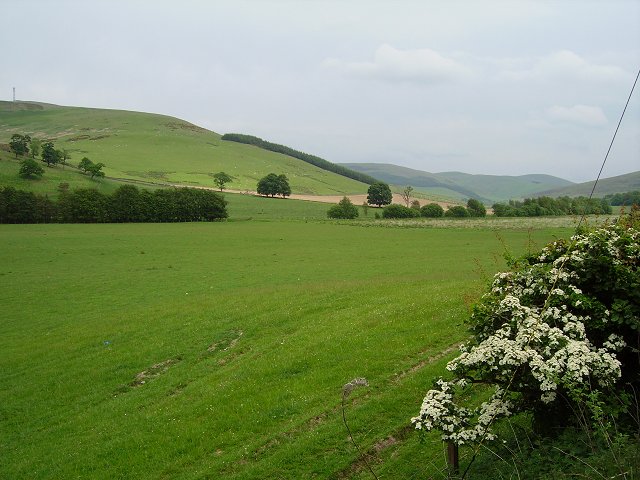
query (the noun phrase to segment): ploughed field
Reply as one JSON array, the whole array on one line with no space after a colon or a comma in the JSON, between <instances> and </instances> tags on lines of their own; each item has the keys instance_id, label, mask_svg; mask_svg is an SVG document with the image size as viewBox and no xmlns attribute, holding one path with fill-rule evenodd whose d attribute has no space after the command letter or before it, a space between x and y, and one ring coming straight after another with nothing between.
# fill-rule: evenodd
<instances>
[{"instance_id":1,"label":"ploughed field","mask_svg":"<svg viewBox=\"0 0 640 480\"><path fill-rule=\"evenodd\" d=\"M470 303L480 296L490 276L502 267L503 242L517 255L571 232L568 228L505 229L498 235L488 228L381 228L325 222L281 221L231 221L222 223L66 225L0 225L0 459L0 478L177 478L181 479L320 478L365 478L368 474L342 423L341 387L355 377L366 377L370 386L355 390L347 400L346 415L356 440L366 452L376 472L388 478L422 478L442 465L441 445L436 434L422 444L408 426L410 418L417 414L423 395L466 336L464 322Z\"/></svg>"}]
</instances>

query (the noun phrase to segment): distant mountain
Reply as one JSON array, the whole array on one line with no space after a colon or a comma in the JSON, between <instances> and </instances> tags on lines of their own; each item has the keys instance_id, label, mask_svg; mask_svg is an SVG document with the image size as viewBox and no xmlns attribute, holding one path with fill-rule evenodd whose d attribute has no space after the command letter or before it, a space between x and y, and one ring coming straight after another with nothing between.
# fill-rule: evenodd
<instances>
[{"instance_id":1,"label":"distant mountain","mask_svg":"<svg viewBox=\"0 0 640 480\"><path fill-rule=\"evenodd\" d=\"M475 175L459 172L431 173L391 164L357 163L342 164L351 169L360 171L394 185L403 186L410 185L423 192L462 200L470 198L476 198L488 204L500 201L536 196L541 192L571 186L573 182L549 175L539 174L533 174L518 176Z\"/></svg>"},{"instance_id":2,"label":"distant mountain","mask_svg":"<svg viewBox=\"0 0 640 480\"><path fill-rule=\"evenodd\" d=\"M602 197L609 194L619 193L640 190L640 171L636 171L628 174L601 179L598 182L594 194L597 197ZM545 195L553 197L566 196L589 196L593 188L594 181L591 181L562 188L558 188L540 192L540 195Z\"/></svg>"}]
</instances>

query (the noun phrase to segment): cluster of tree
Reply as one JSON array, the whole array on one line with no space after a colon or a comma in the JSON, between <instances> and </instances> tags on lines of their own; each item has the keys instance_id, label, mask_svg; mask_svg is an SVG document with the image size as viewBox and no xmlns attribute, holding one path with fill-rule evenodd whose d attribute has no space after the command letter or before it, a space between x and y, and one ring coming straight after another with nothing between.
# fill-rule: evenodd
<instances>
[{"instance_id":1,"label":"cluster of tree","mask_svg":"<svg viewBox=\"0 0 640 480\"><path fill-rule=\"evenodd\" d=\"M353 219L358 217L359 215L357 208L350 200L350 199L345 196L338 204L334 205L328 210L327 215L329 218L340 219Z\"/></svg>"},{"instance_id":2,"label":"cluster of tree","mask_svg":"<svg viewBox=\"0 0 640 480\"><path fill-rule=\"evenodd\" d=\"M45 196L5 187L0 191L0 223L109 223L132 222L169 222L212 221L227 218L226 203L223 197L214 191L187 188L161 189L155 191L141 190L132 185L122 185L110 196L93 189L79 189L68 192L68 184L61 184L60 193L57 202Z\"/></svg>"},{"instance_id":3,"label":"cluster of tree","mask_svg":"<svg viewBox=\"0 0 640 480\"><path fill-rule=\"evenodd\" d=\"M90 175L92 179L96 177L100 178L106 176L102 169L105 165L101 162L97 163L93 163L89 158L85 157L78 163L78 168L84 172Z\"/></svg>"},{"instance_id":4,"label":"cluster of tree","mask_svg":"<svg viewBox=\"0 0 640 480\"><path fill-rule=\"evenodd\" d=\"M10 149L15 155L17 159L20 156L25 156L31 153L31 160L26 159L21 162L21 167L19 175L25 178L33 178L42 176L45 171L34 162L35 157L40 155L43 162L50 167L59 163L66 165L68 160L71 158L69 151L65 149L56 149L53 142L49 141L42 143L37 139L32 139L29 135L13 134L9 144Z\"/></svg>"},{"instance_id":5,"label":"cluster of tree","mask_svg":"<svg viewBox=\"0 0 640 480\"><path fill-rule=\"evenodd\" d=\"M276 175L275 173L271 173L260 179L257 185L257 194L274 197L277 195L284 197L291 195L291 188L288 182L288 178L284 174Z\"/></svg>"},{"instance_id":6,"label":"cluster of tree","mask_svg":"<svg viewBox=\"0 0 640 480\"><path fill-rule=\"evenodd\" d=\"M323 169L367 184L372 184L376 182L376 179L368 175L328 161L319 157L295 150L289 147L269 142L255 136L232 133L221 136L222 140L252 145L256 146L260 148L293 157Z\"/></svg>"},{"instance_id":7,"label":"cluster of tree","mask_svg":"<svg viewBox=\"0 0 640 480\"><path fill-rule=\"evenodd\" d=\"M413 218L417 217L438 218L445 216L454 218L475 217L481 217L486 216L486 209L482 203L475 199L469 199L466 209L463 205L450 206L446 211L438 204L434 203L427 204L421 207L418 201L411 202L411 207L395 204L388 205L383 211L383 218Z\"/></svg>"},{"instance_id":8,"label":"cluster of tree","mask_svg":"<svg viewBox=\"0 0 640 480\"><path fill-rule=\"evenodd\" d=\"M640 191L638 190L626 192L605 195L604 199L611 205L616 206L623 206L640 205Z\"/></svg>"},{"instance_id":9,"label":"cluster of tree","mask_svg":"<svg viewBox=\"0 0 640 480\"><path fill-rule=\"evenodd\" d=\"M381 182L375 181L377 182L372 183L368 189L367 199L367 203L371 205L376 205L379 207L391 204L392 198L392 193L388 184Z\"/></svg>"},{"instance_id":10,"label":"cluster of tree","mask_svg":"<svg viewBox=\"0 0 640 480\"><path fill-rule=\"evenodd\" d=\"M565 196L556 198L544 196L536 198L527 198L523 201L518 201L510 200L509 203L495 203L492 207L495 216L503 217L518 216L548 216L571 215L604 214L610 214L612 211L611 207L606 200L597 198L590 198L582 196L573 198Z\"/></svg>"},{"instance_id":11,"label":"cluster of tree","mask_svg":"<svg viewBox=\"0 0 640 480\"><path fill-rule=\"evenodd\" d=\"M443 212L442 216L453 218L480 217L485 217L487 212L485 207L479 200L471 198L467 202L466 206L459 205L449 206L446 211Z\"/></svg>"}]
</instances>

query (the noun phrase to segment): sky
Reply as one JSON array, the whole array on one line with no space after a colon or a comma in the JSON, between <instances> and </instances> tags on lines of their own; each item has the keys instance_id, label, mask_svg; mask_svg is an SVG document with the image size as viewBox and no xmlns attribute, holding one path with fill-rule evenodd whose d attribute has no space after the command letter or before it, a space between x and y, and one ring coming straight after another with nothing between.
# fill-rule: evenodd
<instances>
[{"instance_id":1,"label":"sky","mask_svg":"<svg viewBox=\"0 0 640 480\"><path fill-rule=\"evenodd\" d=\"M0 0L3 19L0 36L5 58L0 69L0 100L11 100L14 86L17 99L67 105L151 112L175 116L217 132L250 134L340 163L357 162L390 163L429 172L460 171L473 174L516 175L544 173L579 182L596 179L640 66L640 0L559 0L555 1L485 0L340 0L179 0ZM630 102L602 175L608 177L640 170L640 84Z\"/></svg>"}]
</instances>

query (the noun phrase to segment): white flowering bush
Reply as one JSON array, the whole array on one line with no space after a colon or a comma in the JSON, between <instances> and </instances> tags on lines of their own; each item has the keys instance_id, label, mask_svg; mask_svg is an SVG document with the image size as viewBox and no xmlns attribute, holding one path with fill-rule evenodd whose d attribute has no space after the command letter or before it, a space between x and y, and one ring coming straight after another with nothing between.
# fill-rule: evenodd
<instances>
[{"instance_id":1,"label":"white flowering bush","mask_svg":"<svg viewBox=\"0 0 640 480\"><path fill-rule=\"evenodd\" d=\"M533 412L534 426L542 432L569 424L574 419L580 403L585 402L596 392L605 404L619 402L625 388L639 391L640 371L639 353L640 323L640 231L632 225L620 222L549 244L540 252L511 263L512 271L496 274L490 289L476 305L468 322L473 336L472 340L461 347L461 354L446 365L453 378L447 381L440 379L426 395L419 414L411 420L418 430L440 430L443 440L463 444L495 439L493 425L498 419L522 412ZM491 397L476 408L464 408L456 398L457 394L478 384L490 385L494 390Z\"/></svg>"}]
</instances>

